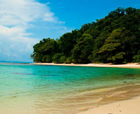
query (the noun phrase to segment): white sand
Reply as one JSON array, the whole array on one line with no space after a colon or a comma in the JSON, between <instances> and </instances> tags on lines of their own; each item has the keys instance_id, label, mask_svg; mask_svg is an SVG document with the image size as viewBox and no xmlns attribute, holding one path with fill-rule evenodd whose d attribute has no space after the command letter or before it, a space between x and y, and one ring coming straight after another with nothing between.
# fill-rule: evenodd
<instances>
[{"instance_id":1,"label":"white sand","mask_svg":"<svg viewBox=\"0 0 140 114\"><path fill-rule=\"evenodd\" d=\"M62 66L82 66L95 67L115 67L128 68L140 68L140 64L136 63L120 64L116 65L110 64L101 64L103 63L99 64L93 64L95 63L86 64L62 64L48 63L32 63L35 65L49 65Z\"/></svg>"},{"instance_id":2,"label":"white sand","mask_svg":"<svg viewBox=\"0 0 140 114\"><path fill-rule=\"evenodd\" d=\"M87 111L79 113L77 114L140 114L140 97L138 97L133 99L122 101L121 101L109 104L100 106L101 107L97 107Z\"/></svg>"}]
</instances>

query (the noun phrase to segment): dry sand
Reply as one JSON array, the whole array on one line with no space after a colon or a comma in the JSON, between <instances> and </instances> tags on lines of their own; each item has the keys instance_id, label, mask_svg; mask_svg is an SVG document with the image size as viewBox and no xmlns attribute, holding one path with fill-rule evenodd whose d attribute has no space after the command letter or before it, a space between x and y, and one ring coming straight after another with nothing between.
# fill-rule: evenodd
<instances>
[{"instance_id":1,"label":"dry sand","mask_svg":"<svg viewBox=\"0 0 140 114\"><path fill-rule=\"evenodd\" d=\"M118 65L114 64L116 65L112 64L101 64L103 63L97 64L92 63L88 64L62 64L48 63L32 63L35 65L49 65L62 66L82 66L95 67L114 67L127 68L140 68L140 64L139 63L135 63L121 64L116 64Z\"/></svg>"},{"instance_id":2,"label":"dry sand","mask_svg":"<svg viewBox=\"0 0 140 114\"><path fill-rule=\"evenodd\" d=\"M138 97L133 99L122 101L121 101L109 104L100 106L101 107L97 107L87 111L79 113L77 114L140 114L140 97Z\"/></svg>"}]
</instances>

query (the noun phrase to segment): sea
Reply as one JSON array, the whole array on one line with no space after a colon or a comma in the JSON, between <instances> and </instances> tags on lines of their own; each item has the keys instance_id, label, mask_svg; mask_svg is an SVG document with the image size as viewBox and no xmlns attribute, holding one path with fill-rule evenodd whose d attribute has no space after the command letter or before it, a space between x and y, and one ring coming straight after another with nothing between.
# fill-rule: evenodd
<instances>
[{"instance_id":1,"label":"sea","mask_svg":"<svg viewBox=\"0 0 140 114\"><path fill-rule=\"evenodd\" d=\"M83 111L86 111L92 108L105 104L127 99L135 97L140 95L140 68L116 68L94 67L71 66L35 65L31 64L9 63L0 63L0 114L77 114Z\"/></svg>"}]
</instances>

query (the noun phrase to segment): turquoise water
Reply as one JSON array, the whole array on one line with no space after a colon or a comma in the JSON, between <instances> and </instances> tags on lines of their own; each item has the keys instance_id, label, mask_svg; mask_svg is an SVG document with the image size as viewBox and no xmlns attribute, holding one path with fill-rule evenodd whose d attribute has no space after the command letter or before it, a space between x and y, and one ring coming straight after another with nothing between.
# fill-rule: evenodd
<instances>
[{"instance_id":1,"label":"turquoise water","mask_svg":"<svg viewBox=\"0 0 140 114\"><path fill-rule=\"evenodd\" d=\"M41 66L37 65L19 64L1 64L0 67L0 114L67 114L73 114L77 112L86 108L85 105L90 106L94 103L99 102L101 96L97 96L87 97L87 93L91 92L98 92L98 90L103 91L107 88L116 87L119 85L124 85L134 83L139 83L140 75L140 69L118 68L111 68L89 67L67 66ZM92 102L90 98L93 98Z\"/></svg>"}]
</instances>

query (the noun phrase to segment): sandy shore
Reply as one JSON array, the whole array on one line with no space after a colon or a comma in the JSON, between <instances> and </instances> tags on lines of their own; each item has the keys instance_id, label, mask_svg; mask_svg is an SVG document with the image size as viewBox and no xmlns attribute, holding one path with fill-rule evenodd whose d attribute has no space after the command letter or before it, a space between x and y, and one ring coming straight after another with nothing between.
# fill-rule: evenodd
<instances>
[{"instance_id":1,"label":"sandy shore","mask_svg":"<svg viewBox=\"0 0 140 114\"><path fill-rule=\"evenodd\" d=\"M135 63L121 64L116 64L118 65L110 64L96 64L92 63L88 64L62 64L48 63L32 63L35 65L49 65L62 66L82 66L95 67L114 67L127 68L140 68L140 64L139 63Z\"/></svg>"},{"instance_id":2,"label":"sandy shore","mask_svg":"<svg viewBox=\"0 0 140 114\"><path fill-rule=\"evenodd\" d=\"M78 113L76 114L140 114L140 97L138 97L133 99L122 101L117 102L105 105L103 105L99 107L94 108L90 110L84 112Z\"/></svg>"},{"instance_id":3,"label":"sandy shore","mask_svg":"<svg viewBox=\"0 0 140 114\"><path fill-rule=\"evenodd\" d=\"M116 103L114 99L114 103L107 104L105 105L100 105L102 106L92 108L86 111L84 111L76 114L140 114L140 96L138 97L136 97L132 99L127 100L117 101ZM46 63L32 63L35 65L48 65L63 66L80 66L95 67L111 67L126 68L140 68L140 64L139 63L135 63L121 64L117 65L109 64L92 64L94 63L86 64L62 64Z\"/></svg>"}]
</instances>

